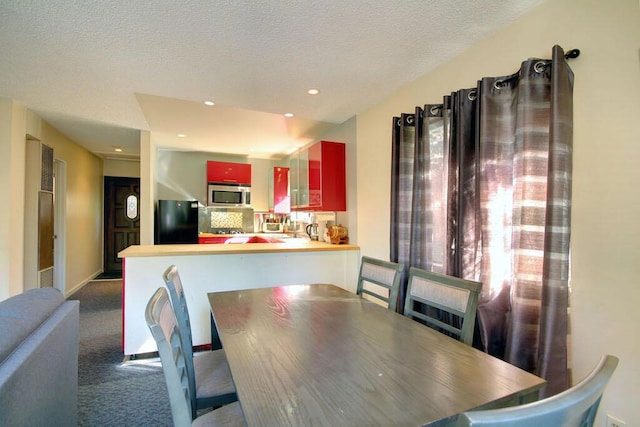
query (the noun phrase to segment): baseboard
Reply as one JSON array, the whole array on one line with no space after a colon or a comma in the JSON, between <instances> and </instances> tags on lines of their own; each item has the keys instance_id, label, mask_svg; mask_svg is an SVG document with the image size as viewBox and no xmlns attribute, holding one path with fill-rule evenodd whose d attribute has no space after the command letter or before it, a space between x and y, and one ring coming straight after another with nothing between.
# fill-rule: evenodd
<instances>
[{"instance_id":1,"label":"baseboard","mask_svg":"<svg viewBox=\"0 0 640 427\"><path fill-rule=\"evenodd\" d=\"M98 271L92 274L87 278L80 282L72 288L65 291L65 298L68 298L76 292L81 289L87 284L93 280L96 277L102 273L102 270L98 270Z\"/></svg>"}]
</instances>

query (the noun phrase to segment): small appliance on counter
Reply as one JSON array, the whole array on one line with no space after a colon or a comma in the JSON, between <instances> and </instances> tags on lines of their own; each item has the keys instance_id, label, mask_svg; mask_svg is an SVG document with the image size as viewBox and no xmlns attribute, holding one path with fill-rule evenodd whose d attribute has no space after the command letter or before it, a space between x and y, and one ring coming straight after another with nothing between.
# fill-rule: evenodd
<instances>
[{"instance_id":1,"label":"small appliance on counter","mask_svg":"<svg viewBox=\"0 0 640 427\"><path fill-rule=\"evenodd\" d=\"M283 232L283 225L279 220L275 219L267 218L262 224L262 230L260 231L267 233L278 233Z\"/></svg>"},{"instance_id":2,"label":"small appliance on counter","mask_svg":"<svg viewBox=\"0 0 640 427\"><path fill-rule=\"evenodd\" d=\"M331 244L348 244L349 240L347 228L341 225L332 225L328 227L328 234Z\"/></svg>"},{"instance_id":3,"label":"small appliance on counter","mask_svg":"<svg viewBox=\"0 0 640 427\"><path fill-rule=\"evenodd\" d=\"M155 229L155 244L185 244L198 243L198 202L185 200L158 200L156 206Z\"/></svg>"},{"instance_id":4,"label":"small appliance on counter","mask_svg":"<svg viewBox=\"0 0 640 427\"><path fill-rule=\"evenodd\" d=\"M307 223L289 220L287 222L286 220L283 228L283 232L288 233L295 235L301 234L305 234L305 230Z\"/></svg>"},{"instance_id":5,"label":"small appliance on counter","mask_svg":"<svg viewBox=\"0 0 640 427\"><path fill-rule=\"evenodd\" d=\"M319 237L318 232L318 224L316 223L311 223L313 224L308 224L305 229L306 232L310 239L311 240L317 241Z\"/></svg>"},{"instance_id":6,"label":"small appliance on counter","mask_svg":"<svg viewBox=\"0 0 640 427\"><path fill-rule=\"evenodd\" d=\"M285 231L285 225L288 219L288 214L265 212L256 212L254 215L254 228L255 232L272 233L281 233Z\"/></svg>"}]
</instances>

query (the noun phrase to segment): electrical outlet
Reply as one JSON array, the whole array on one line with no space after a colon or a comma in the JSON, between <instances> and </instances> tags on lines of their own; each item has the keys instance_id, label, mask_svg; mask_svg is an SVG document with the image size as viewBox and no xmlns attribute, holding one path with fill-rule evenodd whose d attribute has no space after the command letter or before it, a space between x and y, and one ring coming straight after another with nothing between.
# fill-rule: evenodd
<instances>
[{"instance_id":1,"label":"electrical outlet","mask_svg":"<svg viewBox=\"0 0 640 427\"><path fill-rule=\"evenodd\" d=\"M626 426L626 422L623 421L618 419L617 418L610 415L607 415L606 423L606 427L622 427Z\"/></svg>"}]
</instances>

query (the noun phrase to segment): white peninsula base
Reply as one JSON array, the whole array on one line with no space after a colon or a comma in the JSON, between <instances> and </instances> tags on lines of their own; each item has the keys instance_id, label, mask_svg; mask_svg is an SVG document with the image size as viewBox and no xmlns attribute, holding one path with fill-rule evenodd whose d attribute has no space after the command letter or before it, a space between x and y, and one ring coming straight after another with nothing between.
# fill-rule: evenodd
<instances>
[{"instance_id":1,"label":"white peninsula base","mask_svg":"<svg viewBox=\"0 0 640 427\"><path fill-rule=\"evenodd\" d=\"M359 247L352 245L332 245L320 242L305 243L268 243L217 245L163 245L131 246L118 254L123 260L123 346L125 355L133 355L157 351L156 345L145 322L144 312L147 302L158 287L165 286L161 275L171 265L177 266L183 285L189 309L194 347L211 343L210 322L210 312L207 296L208 292L235 290L295 284L330 283L355 293L359 268L360 256Z\"/></svg>"}]
</instances>

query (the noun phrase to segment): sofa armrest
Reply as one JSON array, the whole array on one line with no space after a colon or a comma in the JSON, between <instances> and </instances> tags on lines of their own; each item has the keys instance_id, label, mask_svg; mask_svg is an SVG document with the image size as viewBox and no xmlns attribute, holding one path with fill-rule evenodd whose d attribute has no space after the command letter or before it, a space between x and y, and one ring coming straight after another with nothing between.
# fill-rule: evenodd
<instances>
[{"instance_id":1,"label":"sofa armrest","mask_svg":"<svg viewBox=\"0 0 640 427\"><path fill-rule=\"evenodd\" d=\"M0 425L23 426L76 426L78 421L78 360L79 338L79 301L66 301L22 343L12 353L0 366Z\"/></svg>"}]
</instances>

